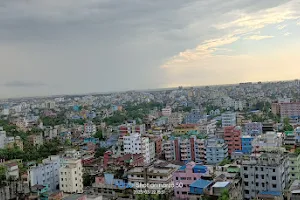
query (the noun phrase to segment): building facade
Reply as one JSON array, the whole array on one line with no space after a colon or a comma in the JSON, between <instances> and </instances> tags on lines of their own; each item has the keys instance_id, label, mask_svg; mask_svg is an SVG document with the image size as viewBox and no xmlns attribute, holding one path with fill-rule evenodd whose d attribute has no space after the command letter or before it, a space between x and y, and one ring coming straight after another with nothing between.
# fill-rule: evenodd
<instances>
[{"instance_id":1,"label":"building facade","mask_svg":"<svg viewBox=\"0 0 300 200\"><path fill-rule=\"evenodd\" d=\"M283 194L284 190L288 187L289 182L288 165L288 159L287 155L282 152L278 151L278 152L273 151L273 152L264 153L242 159L241 174L243 182L244 198L246 200L250 200L258 198L259 195L268 192L278 192Z\"/></svg>"},{"instance_id":2,"label":"building facade","mask_svg":"<svg viewBox=\"0 0 300 200\"><path fill-rule=\"evenodd\" d=\"M66 193L83 193L83 181L82 177L83 173L83 169L81 161L81 159L63 159L61 165L59 172L59 184L60 190Z\"/></svg>"},{"instance_id":3,"label":"building facade","mask_svg":"<svg viewBox=\"0 0 300 200\"><path fill-rule=\"evenodd\" d=\"M284 118L288 118L298 120L300 119L300 102L295 102L291 103L281 103L280 106L280 114L282 119Z\"/></svg>"},{"instance_id":4,"label":"building facade","mask_svg":"<svg viewBox=\"0 0 300 200\"><path fill-rule=\"evenodd\" d=\"M262 123L260 122L252 122L245 124L245 132L250 135L257 135L262 134Z\"/></svg>"},{"instance_id":5,"label":"building facade","mask_svg":"<svg viewBox=\"0 0 300 200\"><path fill-rule=\"evenodd\" d=\"M124 150L124 154L143 154L144 158L144 163L149 163L151 162L150 151L150 141L148 137L143 137L138 133L132 133L132 134L128 136L124 136L123 138Z\"/></svg>"},{"instance_id":6,"label":"building facade","mask_svg":"<svg viewBox=\"0 0 300 200\"><path fill-rule=\"evenodd\" d=\"M228 157L228 147L224 140L222 139L213 138L207 140L206 151L206 163L209 164L217 164L221 162L226 158Z\"/></svg>"},{"instance_id":7,"label":"building facade","mask_svg":"<svg viewBox=\"0 0 300 200\"><path fill-rule=\"evenodd\" d=\"M222 127L235 126L236 126L236 113L226 112L227 113L223 113L222 116Z\"/></svg>"},{"instance_id":8,"label":"building facade","mask_svg":"<svg viewBox=\"0 0 300 200\"><path fill-rule=\"evenodd\" d=\"M241 136L242 152L244 154L251 154L252 152L252 142L254 139L254 137L249 135L245 135Z\"/></svg>"},{"instance_id":9,"label":"building facade","mask_svg":"<svg viewBox=\"0 0 300 200\"><path fill-rule=\"evenodd\" d=\"M43 163L36 166L31 167L28 171L28 178L31 184L31 186L38 185L47 185L50 191L54 191L59 189L59 178L60 160L59 156L49 156L49 158L43 160L42 162Z\"/></svg>"},{"instance_id":10,"label":"building facade","mask_svg":"<svg viewBox=\"0 0 300 200\"><path fill-rule=\"evenodd\" d=\"M228 127L224 127L224 139L226 143L228 146L228 152L230 156L232 152L243 150L242 149L241 140L241 127L237 126L236 127L232 126L226 126Z\"/></svg>"}]
</instances>

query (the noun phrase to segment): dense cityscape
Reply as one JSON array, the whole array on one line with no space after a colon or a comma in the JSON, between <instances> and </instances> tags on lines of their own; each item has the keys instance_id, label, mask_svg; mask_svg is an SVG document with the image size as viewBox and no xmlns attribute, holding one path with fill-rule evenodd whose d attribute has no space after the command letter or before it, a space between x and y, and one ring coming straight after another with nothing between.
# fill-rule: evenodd
<instances>
[{"instance_id":1,"label":"dense cityscape","mask_svg":"<svg viewBox=\"0 0 300 200\"><path fill-rule=\"evenodd\" d=\"M132 91L108 94L79 95L75 96L68 95L51 97L10 99L1 100L0 141L0 200L21 199L73 200L152 199L241 200L300 200L300 80L293 81L242 83L233 85L197 87L182 87L152 91Z\"/></svg>"}]
</instances>

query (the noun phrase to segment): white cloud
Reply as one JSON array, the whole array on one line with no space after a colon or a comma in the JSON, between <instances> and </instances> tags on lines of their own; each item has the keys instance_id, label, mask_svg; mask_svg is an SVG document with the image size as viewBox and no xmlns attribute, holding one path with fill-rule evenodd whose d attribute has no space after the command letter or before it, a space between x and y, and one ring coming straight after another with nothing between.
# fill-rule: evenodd
<instances>
[{"instance_id":1,"label":"white cloud","mask_svg":"<svg viewBox=\"0 0 300 200\"><path fill-rule=\"evenodd\" d=\"M286 28L288 26L286 25L278 25L277 28L278 30L282 30Z\"/></svg>"},{"instance_id":2,"label":"white cloud","mask_svg":"<svg viewBox=\"0 0 300 200\"><path fill-rule=\"evenodd\" d=\"M250 40L260 40L272 38L275 36L267 35L252 35L250 36L245 38L245 39Z\"/></svg>"},{"instance_id":3,"label":"white cloud","mask_svg":"<svg viewBox=\"0 0 300 200\"><path fill-rule=\"evenodd\" d=\"M290 36L292 34L290 32L286 32L285 31L284 36Z\"/></svg>"}]
</instances>

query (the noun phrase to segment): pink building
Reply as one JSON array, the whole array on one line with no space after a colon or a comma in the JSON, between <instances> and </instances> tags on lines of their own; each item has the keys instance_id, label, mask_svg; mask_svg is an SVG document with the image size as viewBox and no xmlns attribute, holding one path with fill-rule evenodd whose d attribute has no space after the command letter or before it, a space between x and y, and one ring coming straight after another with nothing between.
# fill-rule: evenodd
<instances>
[{"instance_id":1,"label":"pink building","mask_svg":"<svg viewBox=\"0 0 300 200\"><path fill-rule=\"evenodd\" d=\"M229 126L224 128L224 139L226 143L228 146L228 152L231 156L232 153L236 151L240 151L242 150L241 137L241 128L238 126Z\"/></svg>"},{"instance_id":2,"label":"pink building","mask_svg":"<svg viewBox=\"0 0 300 200\"><path fill-rule=\"evenodd\" d=\"M194 162L190 162L185 165L181 167L175 172L173 174L173 181L175 186L174 189L174 193L176 198L182 199L189 198L190 185L197 180L202 179L200 178L204 175L208 175L209 171L207 167L202 165L199 165Z\"/></svg>"}]
</instances>

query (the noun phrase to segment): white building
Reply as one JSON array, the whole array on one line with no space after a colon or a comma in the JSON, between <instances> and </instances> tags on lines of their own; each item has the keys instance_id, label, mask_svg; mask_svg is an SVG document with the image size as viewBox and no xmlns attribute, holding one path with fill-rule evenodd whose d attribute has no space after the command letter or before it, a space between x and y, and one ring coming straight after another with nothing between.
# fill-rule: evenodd
<instances>
[{"instance_id":1,"label":"white building","mask_svg":"<svg viewBox=\"0 0 300 200\"><path fill-rule=\"evenodd\" d=\"M97 132L97 128L96 125L91 122L87 122L89 123L85 123L84 126L84 133L88 135L92 135L96 133Z\"/></svg>"},{"instance_id":2,"label":"white building","mask_svg":"<svg viewBox=\"0 0 300 200\"><path fill-rule=\"evenodd\" d=\"M123 137L124 149L124 154L143 154L144 158L144 163L150 163L151 159L150 158L150 143L149 138L145 137L141 137L140 134L136 133L133 133L132 135L126 136Z\"/></svg>"},{"instance_id":3,"label":"white building","mask_svg":"<svg viewBox=\"0 0 300 200\"><path fill-rule=\"evenodd\" d=\"M59 156L49 156L49 158L43 160L42 162L43 163L36 166L32 167L28 170L28 178L31 184L31 186L38 185L48 185L50 191L54 191L58 189L59 185L59 178L60 160Z\"/></svg>"},{"instance_id":4,"label":"white building","mask_svg":"<svg viewBox=\"0 0 300 200\"><path fill-rule=\"evenodd\" d=\"M275 132L266 132L265 134L257 136L252 142L252 150L255 152L259 152L263 149L274 148L281 147L282 145L283 139L281 135Z\"/></svg>"},{"instance_id":5,"label":"white building","mask_svg":"<svg viewBox=\"0 0 300 200\"><path fill-rule=\"evenodd\" d=\"M155 159L156 152L155 149L156 151L155 146L155 142L150 142L149 144L150 158L150 162L154 161Z\"/></svg>"},{"instance_id":6,"label":"white building","mask_svg":"<svg viewBox=\"0 0 300 200\"><path fill-rule=\"evenodd\" d=\"M222 116L222 127L235 126L236 126L236 113L226 112L227 113L223 113Z\"/></svg>"},{"instance_id":7,"label":"white building","mask_svg":"<svg viewBox=\"0 0 300 200\"><path fill-rule=\"evenodd\" d=\"M2 115L8 116L10 112L9 108L4 108L2 112Z\"/></svg>"},{"instance_id":8,"label":"white building","mask_svg":"<svg viewBox=\"0 0 300 200\"><path fill-rule=\"evenodd\" d=\"M82 173L83 168L82 166L81 159L67 159L62 161L61 165L62 165L59 171L59 184L60 190L66 193L83 193L83 181L82 177L83 171Z\"/></svg>"},{"instance_id":9,"label":"white building","mask_svg":"<svg viewBox=\"0 0 300 200\"><path fill-rule=\"evenodd\" d=\"M6 135L6 131L3 130L3 127L0 127L0 149L6 148L5 147Z\"/></svg>"},{"instance_id":10,"label":"white building","mask_svg":"<svg viewBox=\"0 0 300 200\"><path fill-rule=\"evenodd\" d=\"M162 109L162 115L165 116L169 117L172 113L172 108L170 106L166 106L168 107Z\"/></svg>"}]
</instances>

